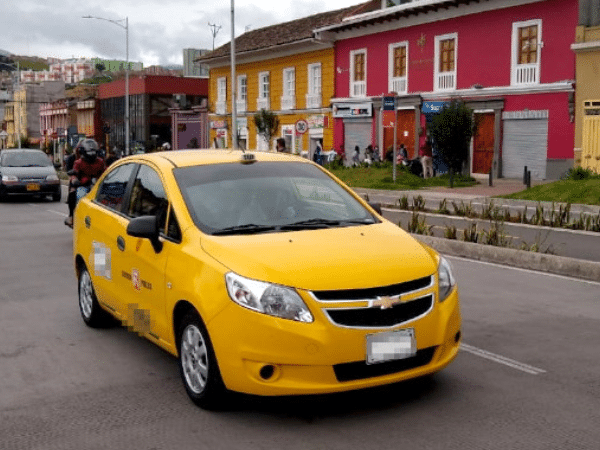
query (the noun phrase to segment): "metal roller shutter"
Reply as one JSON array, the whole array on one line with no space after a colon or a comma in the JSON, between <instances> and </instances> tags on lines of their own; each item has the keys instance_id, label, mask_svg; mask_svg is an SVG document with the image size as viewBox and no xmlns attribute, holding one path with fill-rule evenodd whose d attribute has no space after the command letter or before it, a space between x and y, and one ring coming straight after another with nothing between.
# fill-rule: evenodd
<instances>
[{"instance_id":1,"label":"metal roller shutter","mask_svg":"<svg viewBox=\"0 0 600 450\"><path fill-rule=\"evenodd\" d=\"M547 152L548 136L548 119L504 119L503 148L502 152L503 176L507 178L522 178L525 165L531 172L531 177L537 179L546 179Z\"/></svg>"},{"instance_id":2,"label":"metal roller shutter","mask_svg":"<svg viewBox=\"0 0 600 450\"><path fill-rule=\"evenodd\" d=\"M351 164L355 146L358 145L360 150L361 162L364 158L366 147L372 143L372 119L356 120L346 120L344 123L344 133L346 156L346 164Z\"/></svg>"}]
</instances>

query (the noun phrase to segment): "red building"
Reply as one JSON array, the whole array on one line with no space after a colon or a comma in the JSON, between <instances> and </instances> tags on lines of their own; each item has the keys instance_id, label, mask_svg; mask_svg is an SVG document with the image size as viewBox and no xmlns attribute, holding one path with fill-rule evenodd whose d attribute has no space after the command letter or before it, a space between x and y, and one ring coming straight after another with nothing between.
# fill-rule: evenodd
<instances>
[{"instance_id":1,"label":"red building","mask_svg":"<svg viewBox=\"0 0 600 450\"><path fill-rule=\"evenodd\" d=\"M208 79L171 76L142 75L144 76L131 76L129 80L130 109L129 113L130 127L130 146L132 152L137 143L147 146L152 145L159 145L172 140L171 117L169 109L176 106L176 97L180 102L184 100L187 107L199 106L208 99ZM100 85L98 94L101 104L101 115L105 130L109 135L109 147L117 146L121 150L125 149L125 80L122 79Z\"/></svg>"},{"instance_id":2,"label":"red building","mask_svg":"<svg viewBox=\"0 0 600 450\"><path fill-rule=\"evenodd\" d=\"M449 100L460 97L474 110L480 125L472 146L469 168L472 173L487 173L492 169L495 176L521 177L526 165L534 178L556 178L573 165L574 124L572 119L575 72L575 57L570 48L578 18L578 1L574 0L375 0L370 3L370 11L345 19L342 23L316 30L317 37L336 40L336 98L332 99L334 106L335 148L344 145L349 155L356 144L363 150L369 143L384 149L392 146L393 130L382 125L382 95L395 92L398 127L397 144L404 143L412 156L425 143L428 120Z\"/></svg>"}]
</instances>

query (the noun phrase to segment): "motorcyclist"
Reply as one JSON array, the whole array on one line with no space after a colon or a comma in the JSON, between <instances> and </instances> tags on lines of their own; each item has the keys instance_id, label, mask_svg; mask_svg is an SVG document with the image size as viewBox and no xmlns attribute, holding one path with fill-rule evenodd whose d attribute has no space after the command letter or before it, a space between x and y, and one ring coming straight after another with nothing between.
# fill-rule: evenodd
<instances>
[{"instance_id":1,"label":"motorcyclist","mask_svg":"<svg viewBox=\"0 0 600 450\"><path fill-rule=\"evenodd\" d=\"M77 201L87 193L91 188L96 179L102 174L105 169L105 165L104 160L98 157L98 144L92 139L86 139L78 144L79 154L82 156L74 163L73 168L68 175L71 175L70 184L70 191L68 197L69 215L65 220L66 225L72 227L73 223L73 214Z\"/></svg>"}]
</instances>

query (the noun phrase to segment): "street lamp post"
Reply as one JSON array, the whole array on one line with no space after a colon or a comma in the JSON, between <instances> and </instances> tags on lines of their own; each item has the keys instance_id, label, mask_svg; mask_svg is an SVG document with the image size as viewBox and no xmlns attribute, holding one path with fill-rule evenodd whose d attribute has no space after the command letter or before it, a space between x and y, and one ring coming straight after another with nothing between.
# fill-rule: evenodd
<instances>
[{"instance_id":1,"label":"street lamp post","mask_svg":"<svg viewBox=\"0 0 600 450\"><path fill-rule=\"evenodd\" d=\"M128 22L128 18L114 20L89 15L82 17L88 19L95 19L108 21L124 29L126 34L126 57L125 80L125 154L130 155L130 141L129 137L130 133L129 112L129 41Z\"/></svg>"}]
</instances>

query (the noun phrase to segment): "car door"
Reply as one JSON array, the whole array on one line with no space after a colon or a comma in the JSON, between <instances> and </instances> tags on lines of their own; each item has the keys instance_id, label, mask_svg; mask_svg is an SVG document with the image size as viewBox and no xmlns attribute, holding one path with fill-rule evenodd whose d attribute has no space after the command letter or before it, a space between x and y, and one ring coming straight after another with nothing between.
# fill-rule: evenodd
<instances>
[{"instance_id":1,"label":"car door","mask_svg":"<svg viewBox=\"0 0 600 450\"><path fill-rule=\"evenodd\" d=\"M140 333L148 335L155 339L164 341L168 339L170 327L167 318L165 303L166 276L165 272L168 258L177 250L181 241L181 234L164 187L164 182L157 169L145 164L141 164L134 181L130 198L126 213L129 219L144 216L156 216L159 221L161 248L158 252L148 239L137 238L129 236L125 237L127 258L130 266L123 269L128 275L120 280L124 283L123 290L129 292L130 302L127 306L127 315L129 327Z\"/></svg>"},{"instance_id":2,"label":"car door","mask_svg":"<svg viewBox=\"0 0 600 450\"><path fill-rule=\"evenodd\" d=\"M129 221L123 210L128 194L131 189L132 179L138 165L134 163L120 165L113 169L103 178L92 202L86 202L87 209L80 214L76 214L79 220L83 219L83 224L77 227L85 227L85 235L89 236L88 248L82 252L88 258L90 272L99 301L109 308L117 317L122 318L124 312L123 297L119 289L120 280L125 267L130 267L123 256L123 242L119 237L125 234Z\"/></svg>"}]
</instances>

